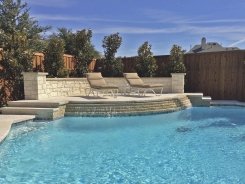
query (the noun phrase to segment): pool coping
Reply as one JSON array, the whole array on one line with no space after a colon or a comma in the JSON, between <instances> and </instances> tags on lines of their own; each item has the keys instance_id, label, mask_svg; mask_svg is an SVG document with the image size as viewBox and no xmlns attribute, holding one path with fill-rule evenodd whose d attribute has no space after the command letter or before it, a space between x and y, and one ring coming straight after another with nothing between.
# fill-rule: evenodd
<instances>
[{"instance_id":1,"label":"pool coping","mask_svg":"<svg viewBox=\"0 0 245 184\"><path fill-rule=\"evenodd\" d=\"M13 124L19 123L27 121L34 120L35 118L35 116L33 115L4 115L0 114L0 120L1 118L0 125L0 143L6 138L10 131Z\"/></svg>"},{"instance_id":2,"label":"pool coping","mask_svg":"<svg viewBox=\"0 0 245 184\"><path fill-rule=\"evenodd\" d=\"M234 106L245 107L245 102L236 101L232 100L212 100L210 105L213 106Z\"/></svg>"}]
</instances>

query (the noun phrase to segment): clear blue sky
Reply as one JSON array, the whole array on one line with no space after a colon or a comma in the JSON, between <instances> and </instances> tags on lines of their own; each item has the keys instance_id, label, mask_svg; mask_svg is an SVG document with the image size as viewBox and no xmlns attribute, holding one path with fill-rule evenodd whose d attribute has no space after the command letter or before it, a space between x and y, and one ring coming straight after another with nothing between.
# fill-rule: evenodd
<instances>
[{"instance_id":1,"label":"clear blue sky","mask_svg":"<svg viewBox=\"0 0 245 184\"><path fill-rule=\"evenodd\" d=\"M170 49L173 44L178 44L184 49L189 50L191 46L200 43L201 37L206 37L208 42L216 42L220 43L224 46L236 46L240 48L245 48L245 0L205 0L201 1L197 0L25 0L28 4L30 8L31 16L38 20L40 25L49 25L53 28L50 32L55 32L57 28L64 27L71 29L74 31L86 28L92 29L93 33L93 43L96 49L103 53L102 42L104 36L114 33L119 32L124 41L118 51L118 56L132 56L137 55L137 50L140 45L147 41L151 44L154 55L161 55L168 54Z\"/></svg>"}]
</instances>

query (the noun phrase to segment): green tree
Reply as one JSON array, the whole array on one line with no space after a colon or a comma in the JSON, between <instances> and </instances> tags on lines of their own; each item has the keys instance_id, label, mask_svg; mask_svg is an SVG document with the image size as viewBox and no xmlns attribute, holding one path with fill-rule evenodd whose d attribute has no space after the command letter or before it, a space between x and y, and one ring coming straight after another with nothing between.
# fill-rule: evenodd
<instances>
[{"instance_id":1,"label":"green tree","mask_svg":"<svg viewBox=\"0 0 245 184\"><path fill-rule=\"evenodd\" d=\"M64 51L64 43L62 39L55 37L51 37L53 38L50 38L48 45L44 53L44 67L46 72L48 72L49 76L52 77L58 77L62 75L64 71L64 57L63 59Z\"/></svg>"},{"instance_id":2,"label":"green tree","mask_svg":"<svg viewBox=\"0 0 245 184\"><path fill-rule=\"evenodd\" d=\"M42 43L40 33L48 29L48 27L43 27L39 26L37 21L30 17L29 13L29 9L26 3L22 3L21 0L0 0L0 48L2 48L2 54L1 65L3 69L0 73L0 78L4 79L4 81L8 81L4 85L3 91L8 91L11 95L10 100L14 100L18 99L23 98L23 86L20 86L21 81L22 77L21 72L32 71L32 64L33 54L40 45ZM6 98L5 94L1 94L2 98Z\"/></svg>"},{"instance_id":3,"label":"green tree","mask_svg":"<svg viewBox=\"0 0 245 184\"><path fill-rule=\"evenodd\" d=\"M167 70L169 77L171 73L184 73L186 72L186 68L183 62L184 58L185 49L184 51L181 47L182 46L175 45L175 43L172 47L170 52L169 63L167 66Z\"/></svg>"},{"instance_id":4,"label":"green tree","mask_svg":"<svg viewBox=\"0 0 245 184\"><path fill-rule=\"evenodd\" d=\"M75 72L76 73L71 75L79 76L83 76L88 70L87 66L92 59L96 59L101 58L100 54L94 47L91 42L92 35L92 31L84 29L76 32L77 33L74 33L70 30L66 28L59 28L58 30L58 34L54 36L56 36L64 40L65 46L65 53L68 54L73 55L77 61Z\"/></svg>"},{"instance_id":5,"label":"green tree","mask_svg":"<svg viewBox=\"0 0 245 184\"><path fill-rule=\"evenodd\" d=\"M77 77L78 76L84 76L88 71L88 65L94 58L94 48L91 42L92 35L92 31L90 30L82 29L84 30L78 31L76 32L75 39L75 49L73 54L74 54L76 61L75 69Z\"/></svg>"},{"instance_id":6,"label":"green tree","mask_svg":"<svg viewBox=\"0 0 245 184\"><path fill-rule=\"evenodd\" d=\"M150 77L154 76L157 69L157 66L156 61L153 56L153 53L151 51L151 45L146 41L140 46L138 50L138 54L137 61L136 70L139 75L139 76L146 77Z\"/></svg>"},{"instance_id":7,"label":"green tree","mask_svg":"<svg viewBox=\"0 0 245 184\"><path fill-rule=\"evenodd\" d=\"M56 36L60 38L64 41L64 47L65 51L63 51L67 54L74 55L75 53L75 38L76 34L73 33L72 30L65 28L58 28L58 34Z\"/></svg>"},{"instance_id":8,"label":"green tree","mask_svg":"<svg viewBox=\"0 0 245 184\"><path fill-rule=\"evenodd\" d=\"M123 67L121 58L116 58L115 55L120 46L122 42L122 37L118 34L120 33L115 33L104 37L102 46L104 49L104 54L105 58L103 60L103 65L102 74L105 76L120 76L122 73Z\"/></svg>"}]
</instances>

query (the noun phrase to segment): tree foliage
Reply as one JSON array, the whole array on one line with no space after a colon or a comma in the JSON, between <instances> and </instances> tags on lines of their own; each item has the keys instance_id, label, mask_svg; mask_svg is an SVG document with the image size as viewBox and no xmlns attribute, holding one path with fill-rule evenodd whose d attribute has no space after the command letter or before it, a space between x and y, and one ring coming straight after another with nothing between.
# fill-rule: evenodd
<instances>
[{"instance_id":1,"label":"tree foliage","mask_svg":"<svg viewBox=\"0 0 245 184\"><path fill-rule=\"evenodd\" d=\"M93 52L94 48L91 42L92 35L92 31L90 30L83 29L83 30L77 32L75 36L75 43L74 41L75 47L74 55L76 60L75 71L76 69L76 75L80 77L80 76L84 76L88 71L88 65L94 58L94 54Z\"/></svg>"},{"instance_id":2,"label":"tree foliage","mask_svg":"<svg viewBox=\"0 0 245 184\"><path fill-rule=\"evenodd\" d=\"M182 50L181 46L176 45L174 44L171 49L170 54L170 59L169 63L170 62L167 67L168 75L170 75L172 73L184 73L186 72L186 68L183 62L184 58L184 56L185 50Z\"/></svg>"},{"instance_id":3,"label":"tree foliage","mask_svg":"<svg viewBox=\"0 0 245 184\"><path fill-rule=\"evenodd\" d=\"M67 54L73 55L75 51L75 46L74 48L75 42L75 35L72 31L72 30L65 28L58 28L58 34L56 36L60 38L64 41L64 52Z\"/></svg>"},{"instance_id":4,"label":"tree foliage","mask_svg":"<svg viewBox=\"0 0 245 184\"><path fill-rule=\"evenodd\" d=\"M48 72L49 76L52 77L57 77L61 76L64 72L64 56L63 58L64 52L64 43L62 39L55 37L53 37L49 39L48 45L44 53L44 67L46 72Z\"/></svg>"},{"instance_id":5,"label":"tree foliage","mask_svg":"<svg viewBox=\"0 0 245 184\"><path fill-rule=\"evenodd\" d=\"M66 28L59 28L58 31L59 31L57 35L56 36L64 40L65 46L65 52L66 54L70 54L74 56L76 60L75 73L76 76L84 76L84 74L88 72L88 64L94 59L100 58L100 54L99 53L94 47L91 42L92 36L92 31L86 29L80 30L74 33L70 30Z\"/></svg>"},{"instance_id":6,"label":"tree foliage","mask_svg":"<svg viewBox=\"0 0 245 184\"><path fill-rule=\"evenodd\" d=\"M102 46L104 49L104 54L105 58L103 60L103 65L102 74L105 76L120 76L122 73L123 67L122 63L121 58L116 58L115 55L120 46L122 42L122 37L118 34L120 33L115 33L104 37Z\"/></svg>"},{"instance_id":7,"label":"tree foliage","mask_svg":"<svg viewBox=\"0 0 245 184\"><path fill-rule=\"evenodd\" d=\"M9 91L13 99L23 98L23 92L19 94L15 94L20 91L14 87L22 89L16 85L22 78L21 72L30 71L32 70L32 60L33 54L40 46L41 42L41 38L40 34L49 27L39 27L38 22L32 19L29 14L29 10L26 3L22 3L21 0L0 0L0 48L2 48L2 58L0 64L3 69L0 73L0 77L5 81L8 81L5 86L4 91Z\"/></svg>"},{"instance_id":8,"label":"tree foliage","mask_svg":"<svg viewBox=\"0 0 245 184\"><path fill-rule=\"evenodd\" d=\"M146 77L150 77L154 76L157 69L157 66L156 61L153 56L153 53L151 51L151 45L146 41L140 46L138 50L138 54L137 61L136 70L139 75L139 76Z\"/></svg>"}]
</instances>

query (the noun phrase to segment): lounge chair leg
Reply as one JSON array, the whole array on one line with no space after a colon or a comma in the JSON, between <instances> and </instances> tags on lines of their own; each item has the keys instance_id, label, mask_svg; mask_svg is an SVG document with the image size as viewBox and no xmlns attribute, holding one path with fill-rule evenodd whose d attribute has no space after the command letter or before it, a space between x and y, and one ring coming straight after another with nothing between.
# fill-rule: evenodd
<instances>
[{"instance_id":1,"label":"lounge chair leg","mask_svg":"<svg viewBox=\"0 0 245 184\"><path fill-rule=\"evenodd\" d=\"M149 89L155 94L156 95L155 91L153 89Z\"/></svg>"},{"instance_id":2,"label":"lounge chair leg","mask_svg":"<svg viewBox=\"0 0 245 184\"><path fill-rule=\"evenodd\" d=\"M85 92L86 96L89 96L91 92L91 88L89 88L89 90L88 94L87 91L88 89L85 89Z\"/></svg>"},{"instance_id":3,"label":"lounge chair leg","mask_svg":"<svg viewBox=\"0 0 245 184\"><path fill-rule=\"evenodd\" d=\"M118 90L116 89L114 94L113 90L111 90L114 98L117 98L118 92Z\"/></svg>"},{"instance_id":4,"label":"lounge chair leg","mask_svg":"<svg viewBox=\"0 0 245 184\"><path fill-rule=\"evenodd\" d=\"M114 93L113 90L110 90L112 97L114 97Z\"/></svg>"}]
</instances>

